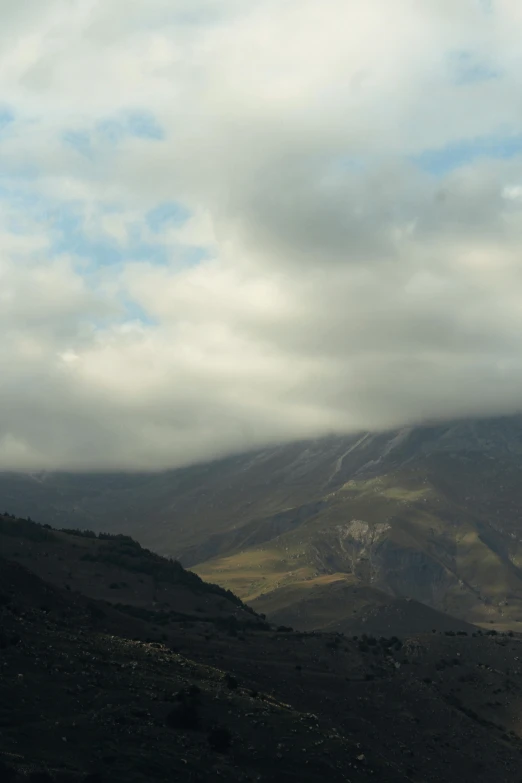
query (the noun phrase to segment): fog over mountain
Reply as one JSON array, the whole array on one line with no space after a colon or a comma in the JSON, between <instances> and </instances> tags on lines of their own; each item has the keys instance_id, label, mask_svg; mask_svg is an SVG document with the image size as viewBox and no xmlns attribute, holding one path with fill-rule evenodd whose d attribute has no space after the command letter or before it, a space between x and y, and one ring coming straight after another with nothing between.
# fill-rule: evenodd
<instances>
[{"instance_id":1,"label":"fog over mountain","mask_svg":"<svg viewBox=\"0 0 522 783\"><path fill-rule=\"evenodd\" d=\"M429 420L517 413L522 406L522 270L520 260L522 209L521 60L522 6L515 0L373 0L284 0L152 0L67 2L63 0L0 2L0 470L152 469L179 466L233 452L301 438L393 428Z\"/></svg>"}]
</instances>

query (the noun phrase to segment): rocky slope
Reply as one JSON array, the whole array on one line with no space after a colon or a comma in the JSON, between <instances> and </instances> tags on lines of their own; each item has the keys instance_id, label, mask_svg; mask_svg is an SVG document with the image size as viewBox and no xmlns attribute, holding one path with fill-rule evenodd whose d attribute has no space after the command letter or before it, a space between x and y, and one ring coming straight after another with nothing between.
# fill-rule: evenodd
<instances>
[{"instance_id":1,"label":"rocky slope","mask_svg":"<svg viewBox=\"0 0 522 783\"><path fill-rule=\"evenodd\" d=\"M505 628L516 627L522 618L522 481L522 419L512 417L493 420L453 422L386 433L330 438L283 446L202 465L158 474L122 475L86 475L48 474L28 476L0 475L0 503L58 525L126 530L157 552L174 556L211 581L224 585L248 601L255 601L285 587L339 574L388 596L413 598L464 620ZM293 624L300 624L296 606Z\"/></svg>"},{"instance_id":2,"label":"rocky slope","mask_svg":"<svg viewBox=\"0 0 522 783\"><path fill-rule=\"evenodd\" d=\"M0 557L0 780L39 783L111 783L247 781L369 781L461 781L518 783L522 776L522 728L518 709L522 693L521 637L465 630L377 638L371 634L357 639L340 634L300 633L270 627L245 609L240 602L176 568L176 580L164 579L171 566L142 552L115 563L104 542L128 547L130 542L61 533L7 517L1 545L11 538L24 553L19 562ZM221 601L206 615L184 603L177 611L162 611L138 581L151 568L157 575L157 590L164 586ZM110 585L139 573L133 605L86 595L90 581L81 576L70 590L62 582L61 568L72 573L83 564L103 569L98 576L109 598L117 593ZM37 575L51 561L49 580ZM77 555L81 551L97 557L93 561Z\"/></svg>"}]
</instances>

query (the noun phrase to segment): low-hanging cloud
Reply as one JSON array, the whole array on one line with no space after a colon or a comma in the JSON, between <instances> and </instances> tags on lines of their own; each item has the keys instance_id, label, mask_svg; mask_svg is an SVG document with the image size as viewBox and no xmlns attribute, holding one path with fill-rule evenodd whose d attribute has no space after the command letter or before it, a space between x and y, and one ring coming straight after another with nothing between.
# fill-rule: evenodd
<instances>
[{"instance_id":1,"label":"low-hanging cloud","mask_svg":"<svg viewBox=\"0 0 522 783\"><path fill-rule=\"evenodd\" d=\"M511 413L522 409L522 129L520 115L522 10L515 0L414 1L262 0L252 5L232 0L135 0L120 2L45 0L21 5L0 0L0 87L0 265L0 469L154 469L185 464L244 449L297 438L398 426L440 418Z\"/></svg>"}]
</instances>

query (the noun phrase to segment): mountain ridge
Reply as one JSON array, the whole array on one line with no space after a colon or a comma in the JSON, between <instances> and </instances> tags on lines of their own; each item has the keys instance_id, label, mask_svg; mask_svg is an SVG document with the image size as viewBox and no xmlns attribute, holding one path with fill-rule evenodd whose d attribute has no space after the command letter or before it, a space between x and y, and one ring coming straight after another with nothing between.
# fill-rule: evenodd
<instances>
[{"instance_id":1,"label":"mountain ridge","mask_svg":"<svg viewBox=\"0 0 522 783\"><path fill-rule=\"evenodd\" d=\"M0 474L0 502L28 513L40 509L40 518L54 524L120 531L124 528L150 549L176 558L211 581L221 583L249 602L290 583L316 579L324 574L345 573L396 598L416 598L436 609L470 622L511 628L522 619L522 534L519 511L522 506L522 418L518 416L487 420L464 420L387 432L337 436L284 445L161 474L49 475L38 478Z\"/></svg>"}]
</instances>

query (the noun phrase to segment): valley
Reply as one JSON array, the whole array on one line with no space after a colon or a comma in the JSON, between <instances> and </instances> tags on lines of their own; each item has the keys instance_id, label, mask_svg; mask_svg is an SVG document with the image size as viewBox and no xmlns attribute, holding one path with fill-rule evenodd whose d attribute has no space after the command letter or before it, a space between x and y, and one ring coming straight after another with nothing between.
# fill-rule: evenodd
<instances>
[{"instance_id":1,"label":"valley","mask_svg":"<svg viewBox=\"0 0 522 783\"><path fill-rule=\"evenodd\" d=\"M302 601L328 602L324 594L343 588L351 596L348 602L332 599L338 624L352 627L357 614L385 604L388 598L413 599L462 621L505 630L522 628L522 481L522 420L518 416L488 420L466 420L405 429L394 432L333 437L286 445L163 473L115 474L0 474L0 505L55 525L128 533L159 554L174 557L209 581L220 584L269 614L284 605L285 620L296 627L309 628ZM291 596L295 596L295 612L291 606Z\"/></svg>"}]
</instances>

